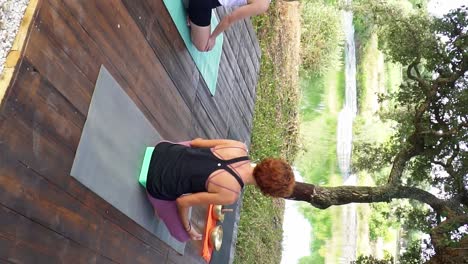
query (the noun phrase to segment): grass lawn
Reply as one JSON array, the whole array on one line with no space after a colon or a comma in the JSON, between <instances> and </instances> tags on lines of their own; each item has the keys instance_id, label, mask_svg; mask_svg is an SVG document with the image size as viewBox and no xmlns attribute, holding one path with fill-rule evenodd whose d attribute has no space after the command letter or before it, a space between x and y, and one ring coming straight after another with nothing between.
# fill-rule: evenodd
<instances>
[{"instance_id":1,"label":"grass lawn","mask_svg":"<svg viewBox=\"0 0 468 264\"><path fill-rule=\"evenodd\" d=\"M253 125L251 151L250 156L254 161L269 157L281 157L289 161L293 160L297 151L298 131L298 108L299 102L298 71L300 32L299 3L288 3L281 1L273 1L267 14L255 17L253 23L256 29L262 52L262 57ZM234 263L242 264L247 263L279 263L281 259L282 226L284 210L284 200L266 197L253 187L245 190L240 218L238 238Z\"/></svg>"}]
</instances>

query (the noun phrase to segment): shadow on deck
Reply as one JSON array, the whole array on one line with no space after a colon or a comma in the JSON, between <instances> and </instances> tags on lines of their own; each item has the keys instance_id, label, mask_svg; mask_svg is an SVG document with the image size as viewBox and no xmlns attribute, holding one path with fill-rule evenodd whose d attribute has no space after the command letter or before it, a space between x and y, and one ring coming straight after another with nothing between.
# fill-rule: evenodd
<instances>
[{"instance_id":1,"label":"shadow on deck","mask_svg":"<svg viewBox=\"0 0 468 264\"><path fill-rule=\"evenodd\" d=\"M230 138L250 143L250 137L260 54L256 37L249 20L240 22L226 32L216 94L213 98L207 88L161 0L96 0L92 1L56 0L39 0L20 59L15 69L15 74L7 90L0 109L0 260L16 263L204 263L200 256L201 243L189 243L182 257L165 244L71 177L70 172L87 114L100 66L104 65L165 140L177 141L196 137L213 138ZM203 225L205 211L202 207L196 216ZM222 8L218 13L221 18L226 12Z\"/></svg>"}]
</instances>

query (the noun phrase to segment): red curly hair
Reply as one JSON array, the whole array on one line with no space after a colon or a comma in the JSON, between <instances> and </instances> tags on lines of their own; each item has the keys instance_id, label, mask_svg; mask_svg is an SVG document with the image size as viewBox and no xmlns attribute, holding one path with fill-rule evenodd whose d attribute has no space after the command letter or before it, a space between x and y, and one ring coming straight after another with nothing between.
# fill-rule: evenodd
<instances>
[{"instance_id":1,"label":"red curly hair","mask_svg":"<svg viewBox=\"0 0 468 264\"><path fill-rule=\"evenodd\" d=\"M285 161L281 159L270 158L262 160L254 169L253 174L257 185L263 194L275 197L288 197L292 194L295 183L294 175L291 166Z\"/></svg>"}]
</instances>

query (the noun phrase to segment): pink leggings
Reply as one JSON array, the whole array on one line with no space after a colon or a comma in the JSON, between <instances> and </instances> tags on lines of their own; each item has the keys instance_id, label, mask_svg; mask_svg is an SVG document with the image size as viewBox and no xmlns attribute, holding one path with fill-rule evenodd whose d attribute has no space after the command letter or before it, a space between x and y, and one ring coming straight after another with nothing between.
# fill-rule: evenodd
<instances>
[{"instance_id":1,"label":"pink leggings","mask_svg":"<svg viewBox=\"0 0 468 264\"><path fill-rule=\"evenodd\" d=\"M170 201L157 199L153 197L148 193L147 194L148 198L150 201L155 211L155 214L164 222L170 233L174 238L181 242L187 242L190 238L189 234L185 230L180 218L177 207L176 201Z\"/></svg>"},{"instance_id":2,"label":"pink leggings","mask_svg":"<svg viewBox=\"0 0 468 264\"><path fill-rule=\"evenodd\" d=\"M147 192L147 196L153 207L157 216L163 221L171 234L174 238L181 242L187 242L190 238L189 234L186 232L179 215L176 203L176 201L170 201L158 199L153 197ZM185 141L183 142L178 142L177 144L185 145L186 146L190 146L190 141ZM161 141L157 143L159 144L161 142L169 142L167 141Z\"/></svg>"}]
</instances>

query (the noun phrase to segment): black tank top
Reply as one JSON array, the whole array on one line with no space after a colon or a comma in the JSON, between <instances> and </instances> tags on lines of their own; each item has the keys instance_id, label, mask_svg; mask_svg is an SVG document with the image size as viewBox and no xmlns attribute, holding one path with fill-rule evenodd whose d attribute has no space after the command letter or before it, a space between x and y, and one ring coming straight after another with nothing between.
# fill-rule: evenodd
<instances>
[{"instance_id":1,"label":"black tank top","mask_svg":"<svg viewBox=\"0 0 468 264\"><path fill-rule=\"evenodd\" d=\"M209 176L216 170L223 169L227 171L236 178L242 189L244 184L241 178L228 165L232 164L239 161L249 160L249 156L245 156L228 160L223 160L215 156L212 152L210 148L193 148L178 144L167 142L161 142L155 146L151 160L147 178L147 190L154 198L165 200L175 200L181 195L189 193L206 192L206 182Z\"/></svg>"}]
</instances>

